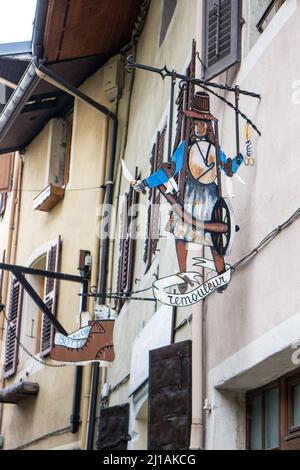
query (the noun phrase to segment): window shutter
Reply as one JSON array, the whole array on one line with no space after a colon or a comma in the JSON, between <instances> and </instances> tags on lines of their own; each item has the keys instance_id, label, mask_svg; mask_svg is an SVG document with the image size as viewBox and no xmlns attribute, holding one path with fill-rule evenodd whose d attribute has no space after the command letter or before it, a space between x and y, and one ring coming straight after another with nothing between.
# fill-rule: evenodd
<instances>
[{"instance_id":1,"label":"window shutter","mask_svg":"<svg viewBox=\"0 0 300 470\"><path fill-rule=\"evenodd\" d=\"M7 193L0 193L0 217L3 217L5 212L7 201Z\"/></svg>"},{"instance_id":2,"label":"window shutter","mask_svg":"<svg viewBox=\"0 0 300 470\"><path fill-rule=\"evenodd\" d=\"M119 253L119 260L117 280L117 290L118 294L125 293L131 291L133 283L134 260L135 248L135 237L134 235L136 227L136 221L137 217L132 210L133 206L137 204L138 193L130 187L129 192L125 194L125 198L121 215L121 235ZM120 311L125 301L124 299L117 299L115 306L117 311ZM136 169L135 177L138 178Z\"/></svg>"},{"instance_id":3,"label":"window shutter","mask_svg":"<svg viewBox=\"0 0 300 470\"><path fill-rule=\"evenodd\" d=\"M0 270L0 303L2 303L2 297L3 281L4 271L2 270ZM2 263L6 263L5 262L6 251L4 249L2 256Z\"/></svg>"},{"instance_id":4,"label":"window shutter","mask_svg":"<svg viewBox=\"0 0 300 470\"><path fill-rule=\"evenodd\" d=\"M164 0L163 3L163 8L161 26L159 44L159 46L161 46L164 40L177 5L177 0Z\"/></svg>"},{"instance_id":5,"label":"window shutter","mask_svg":"<svg viewBox=\"0 0 300 470\"><path fill-rule=\"evenodd\" d=\"M12 182L12 177L14 158L14 154L7 154L3 155L0 155L0 193L6 193L10 191L11 190Z\"/></svg>"},{"instance_id":6,"label":"window shutter","mask_svg":"<svg viewBox=\"0 0 300 470\"><path fill-rule=\"evenodd\" d=\"M159 207L161 199L160 191L156 188L153 188L149 193L147 231L144 254L144 261L146 265L146 273L149 269L158 246L160 227L160 209ZM163 163L165 139L166 131L167 127L165 126L162 131L157 133L157 140L152 149L151 158L151 174L158 170Z\"/></svg>"},{"instance_id":7,"label":"window shutter","mask_svg":"<svg viewBox=\"0 0 300 470\"><path fill-rule=\"evenodd\" d=\"M176 99L177 109L176 133L175 138L174 148L173 152L175 152L180 143L184 139L185 119L183 114L183 110L186 109L191 108L191 104L195 89L195 87L192 83L188 83L186 88L181 88ZM196 42L197 41L193 40L192 47L192 55L190 63L186 71L186 75L189 77L195 78L196 54Z\"/></svg>"},{"instance_id":8,"label":"window shutter","mask_svg":"<svg viewBox=\"0 0 300 470\"><path fill-rule=\"evenodd\" d=\"M204 47L205 79L208 80L223 72L240 61L241 53L241 13L242 9L240 0L205 0L205 8Z\"/></svg>"},{"instance_id":9,"label":"window shutter","mask_svg":"<svg viewBox=\"0 0 300 470\"><path fill-rule=\"evenodd\" d=\"M8 322L7 326L6 339L4 359L4 371L3 378L7 378L15 374L17 369L18 351L19 349L18 344L20 332L21 319L22 305L23 294L23 290L20 283L13 277L11 281L10 296L8 314Z\"/></svg>"},{"instance_id":10,"label":"window shutter","mask_svg":"<svg viewBox=\"0 0 300 470\"><path fill-rule=\"evenodd\" d=\"M191 393L192 373L191 369L192 353L191 341L185 341L150 351L149 356L149 382L148 435L148 450L185 450L189 449L190 439L191 417Z\"/></svg>"},{"instance_id":11,"label":"window shutter","mask_svg":"<svg viewBox=\"0 0 300 470\"><path fill-rule=\"evenodd\" d=\"M51 351L53 344L55 330L53 326L50 322L48 318L43 314L42 319L41 333L40 352L40 356L43 357L47 355ZM52 314L56 316L57 298L58 293L59 281L51 278L46 278L45 282L44 295L44 301L45 303L52 313ZM46 269L50 271L58 272L60 268L60 259L61 241L59 236L58 238L52 245L47 254Z\"/></svg>"},{"instance_id":12,"label":"window shutter","mask_svg":"<svg viewBox=\"0 0 300 470\"><path fill-rule=\"evenodd\" d=\"M131 439L128 433L129 421L129 404L123 404L121 405L100 409L100 420L97 441L97 450L127 450L127 442Z\"/></svg>"}]
</instances>

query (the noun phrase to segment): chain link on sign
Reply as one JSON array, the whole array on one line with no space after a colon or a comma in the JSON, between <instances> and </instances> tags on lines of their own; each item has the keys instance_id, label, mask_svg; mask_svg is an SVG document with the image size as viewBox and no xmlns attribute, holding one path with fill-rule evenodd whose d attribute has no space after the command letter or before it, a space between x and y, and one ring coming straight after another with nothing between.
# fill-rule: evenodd
<instances>
[{"instance_id":1,"label":"chain link on sign","mask_svg":"<svg viewBox=\"0 0 300 470\"><path fill-rule=\"evenodd\" d=\"M25 347L15 333L16 332L13 332L11 328L7 317L5 313L4 308L2 312L7 323L8 327L10 331L13 335L18 344L28 356L29 356L35 361L43 365L48 367L57 368L66 367L66 364L54 364L48 363L36 357Z\"/></svg>"}]
</instances>

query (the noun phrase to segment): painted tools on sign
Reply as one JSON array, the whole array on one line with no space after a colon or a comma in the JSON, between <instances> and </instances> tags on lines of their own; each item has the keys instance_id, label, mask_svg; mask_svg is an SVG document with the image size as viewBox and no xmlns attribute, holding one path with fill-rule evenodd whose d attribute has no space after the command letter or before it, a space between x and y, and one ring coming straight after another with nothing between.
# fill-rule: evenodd
<instances>
[{"instance_id":1,"label":"painted tools on sign","mask_svg":"<svg viewBox=\"0 0 300 470\"><path fill-rule=\"evenodd\" d=\"M246 158L245 156L244 162L245 166L254 166L254 158L252 157L253 153L253 150L251 138L251 128L249 123L247 123L246 126L246 141L245 145L246 149Z\"/></svg>"}]
</instances>

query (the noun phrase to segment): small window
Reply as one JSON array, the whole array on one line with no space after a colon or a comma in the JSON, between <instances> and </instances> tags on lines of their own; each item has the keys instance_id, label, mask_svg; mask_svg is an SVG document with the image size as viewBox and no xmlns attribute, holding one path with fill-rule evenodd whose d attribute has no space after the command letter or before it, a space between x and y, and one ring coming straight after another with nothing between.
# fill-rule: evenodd
<instances>
[{"instance_id":1,"label":"small window","mask_svg":"<svg viewBox=\"0 0 300 470\"><path fill-rule=\"evenodd\" d=\"M7 199L7 193L0 193L0 221L2 217L3 218L5 212Z\"/></svg>"},{"instance_id":2,"label":"small window","mask_svg":"<svg viewBox=\"0 0 300 470\"><path fill-rule=\"evenodd\" d=\"M14 155L15 154L12 153L8 154L0 155L0 194L7 193L11 191L13 175L14 161Z\"/></svg>"},{"instance_id":3,"label":"small window","mask_svg":"<svg viewBox=\"0 0 300 470\"><path fill-rule=\"evenodd\" d=\"M246 399L247 411L247 448L251 450L300 450L300 372L292 374L290 374L281 378L276 382L254 391L248 392Z\"/></svg>"},{"instance_id":4,"label":"small window","mask_svg":"<svg viewBox=\"0 0 300 470\"><path fill-rule=\"evenodd\" d=\"M204 35L203 62L205 66L205 79L208 80L222 73L232 66L240 62L241 52L241 19L242 5L240 0L206 0L203 2L204 8Z\"/></svg>"},{"instance_id":5,"label":"small window","mask_svg":"<svg viewBox=\"0 0 300 470\"><path fill-rule=\"evenodd\" d=\"M261 1L255 0L257 1L253 3L258 3L261 8L261 14L258 22L256 26L259 32L262 33L266 28L275 15L281 7L285 2L287 0L264 0L266 1L259 0Z\"/></svg>"},{"instance_id":6,"label":"small window","mask_svg":"<svg viewBox=\"0 0 300 470\"><path fill-rule=\"evenodd\" d=\"M71 149L72 131L73 113L64 119L52 119L50 126L50 152L49 159L48 182L50 184L54 184L60 186L64 186L68 183L69 177L69 172Z\"/></svg>"},{"instance_id":7,"label":"small window","mask_svg":"<svg viewBox=\"0 0 300 470\"><path fill-rule=\"evenodd\" d=\"M125 195L120 215L120 230L119 253L119 258L117 276L117 284L116 288L119 295L131 291L133 283L136 237L135 232L138 213L136 211L136 205L138 201L138 194L133 189L131 185L129 189ZM125 297L123 298L118 298L115 303L115 308L118 313L120 311L125 302ZM138 179L139 177L138 169L136 167L135 178Z\"/></svg>"},{"instance_id":8,"label":"small window","mask_svg":"<svg viewBox=\"0 0 300 470\"><path fill-rule=\"evenodd\" d=\"M150 268L158 247L160 231L160 210L161 196L160 191L156 188L154 188L149 191L148 200L148 211L147 228L144 251L144 255L143 259L145 264L145 272L147 272ZM150 174L152 174L158 170L164 161L164 151L167 126L165 125L161 132L158 132L155 144L153 146L150 159Z\"/></svg>"},{"instance_id":9,"label":"small window","mask_svg":"<svg viewBox=\"0 0 300 470\"><path fill-rule=\"evenodd\" d=\"M279 445L279 389L278 385L268 389L264 390L250 398L248 402L249 421L250 433L250 450L277 449Z\"/></svg>"},{"instance_id":10,"label":"small window","mask_svg":"<svg viewBox=\"0 0 300 470\"><path fill-rule=\"evenodd\" d=\"M159 46L161 46L164 40L176 8L177 2L177 0L163 0L163 7L162 20L160 33Z\"/></svg>"},{"instance_id":11,"label":"small window","mask_svg":"<svg viewBox=\"0 0 300 470\"><path fill-rule=\"evenodd\" d=\"M293 405L292 412L293 410L292 417L292 426L295 427L300 428L300 384L296 385L292 388L292 399Z\"/></svg>"},{"instance_id":12,"label":"small window","mask_svg":"<svg viewBox=\"0 0 300 470\"><path fill-rule=\"evenodd\" d=\"M49 146L47 177L47 184L44 190L39 193L34 199L34 209L46 212L50 211L57 203L63 199L66 186L69 180L69 175L71 151L73 114L69 114L65 119L54 119L50 121L49 138Z\"/></svg>"},{"instance_id":13,"label":"small window","mask_svg":"<svg viewBox=\"0 0 300 470\"><path fill-rule=\"evenodd\" d=\"M298 435L300 440L300 376L294 379L296 380L291 380L288 384L288 398L289 402L288 411L288 434L291 438L296 435Z\"/></svg>"},{"instance_id":14,"label":"small window","mask_svg":"<svg viewBox=\"0 0 300 470\"><path fill-rule=\"evenodd\" d=\"M34 354L40 353L41 332L42 318L43 314L39 307L34 303L30 296L26 294L24 296L24 319L22 336L22 340L26 347ZM42 276L31 275L27 277L30 284L42 299L44 298L45 278ZM31 268L45 270L46 268L46 253L42 256L31 265ZM27 359L27 355L25 355L23 359Z\"/></svg>"}]
</instances>

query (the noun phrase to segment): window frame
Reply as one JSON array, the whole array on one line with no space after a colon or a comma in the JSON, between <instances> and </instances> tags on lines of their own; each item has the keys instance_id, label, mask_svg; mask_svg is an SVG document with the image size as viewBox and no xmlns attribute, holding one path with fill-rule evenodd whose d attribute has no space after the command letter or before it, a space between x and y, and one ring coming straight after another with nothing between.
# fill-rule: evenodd
<instances>
[{"instance_id":1,"label":"window frame","mask_svg":"<svg viewBox=\"0 0 300 470\"><path fill-rule=\"evenodd\" d=\"M212 64L209 63L209 37L211 33L209 26L209 15L211 11L210 7L212 2L209 0L203 0L203 13L202 28L203 32L202 37L202 48L203 78L207 81L209 81L225 72L235 65L240 64L242 57L242 30L243 20L242 13L243 9L242 0L234 0L234 3L231 3L231 12L230 23L231 27L230 34L230 52L216 61ZM221 0L219 0L219 5L221 8Z\"/></svg>"},{"instance_id":2,"label":"window frame","mask_svg":"<svg viewBox=\"0 0 300 470\"><path fill-rule=\"evenodd\" d=\"M287 411L288 429L288 433L287 438L289 439L300 438L300 425L296 426L293 425L293 394L292 390L295 385L300 385L300 373L299 376L297 376L289 380L287 380L287 392L288 406Z\"/></svg>"},{"instance_id":3,"label":"window frame","mask_svg":"<svg viewBox=\"0 0 300 470\"><path fill-rule=\"evenodd\" d=\"M278 387L279 391L279 446L268 450L283 450L300 449L300 426L293 427L292 423L293 415L293 411L292 390L293 386L300 384L300 369L289 373L263 386L246 393L246 404L245 408L246 412L246 449L251 451L251 400L257 396L261 396L262 402L262 450L265 450L265 403L264 394L269 390Z\"/></svg>"},{"instance_id":4,"label":"window frame","mask_svg":"<svg viewBox=\"0 0 300 470\"><path fill-rule=\"evenodd\" d=\"M164 20L167 15L168 12L166 6L166 2L170 0L163 0L162 4L161 17L160 28L158 38L158 45L160 49L164 44L167 36L177 8L178 4L178 0L173 0L175 3L173 10L168 22L166 23Z\"/></svg>"},{"instance_id":5,"label":"window frame","mask_svg":"<svg viewBox=\"0 0 300 470\"><path fill-rule=\"evenodd\" d=\"M250 406L251 406L249 402L254 398L261 396L262 416L262 424L261 422L262 430L262 440L261 444L262 448L261 450L265 450L266 439L265 424L266 411L265 394L268 391L278 388L279 394L279 432L278 441L280 447L280 434L281 422L280 409L281 395L282 391L280 385L280 380L275 380L266 385L254 390L247 393L246 400L249 403L246 403L247 429L247 433L246 431L247 437L246 441L247 443L247 450L251 450L251 429ZM279 447L275 447L277 448L267 449L268 450L279 450Z\"/></svg>"},{"instance_id":6,"label":"window frame","mask_svg":"<svg viewBox=\"0 0 300 470\"><path fill-rule=\"evenodd\" d=\"M260 34L261 33L262 34L265 30L269 23L269 21L267 24L265 28L263 28L263 25L266 20L268 20L268 18L274 7L275 7L275 15L283 5L284 4L286 0L270 0L270 2L268 6L259 20L256 26ZM273 17L269 20L271 21Z\"/></svg>"}]
</instances>

